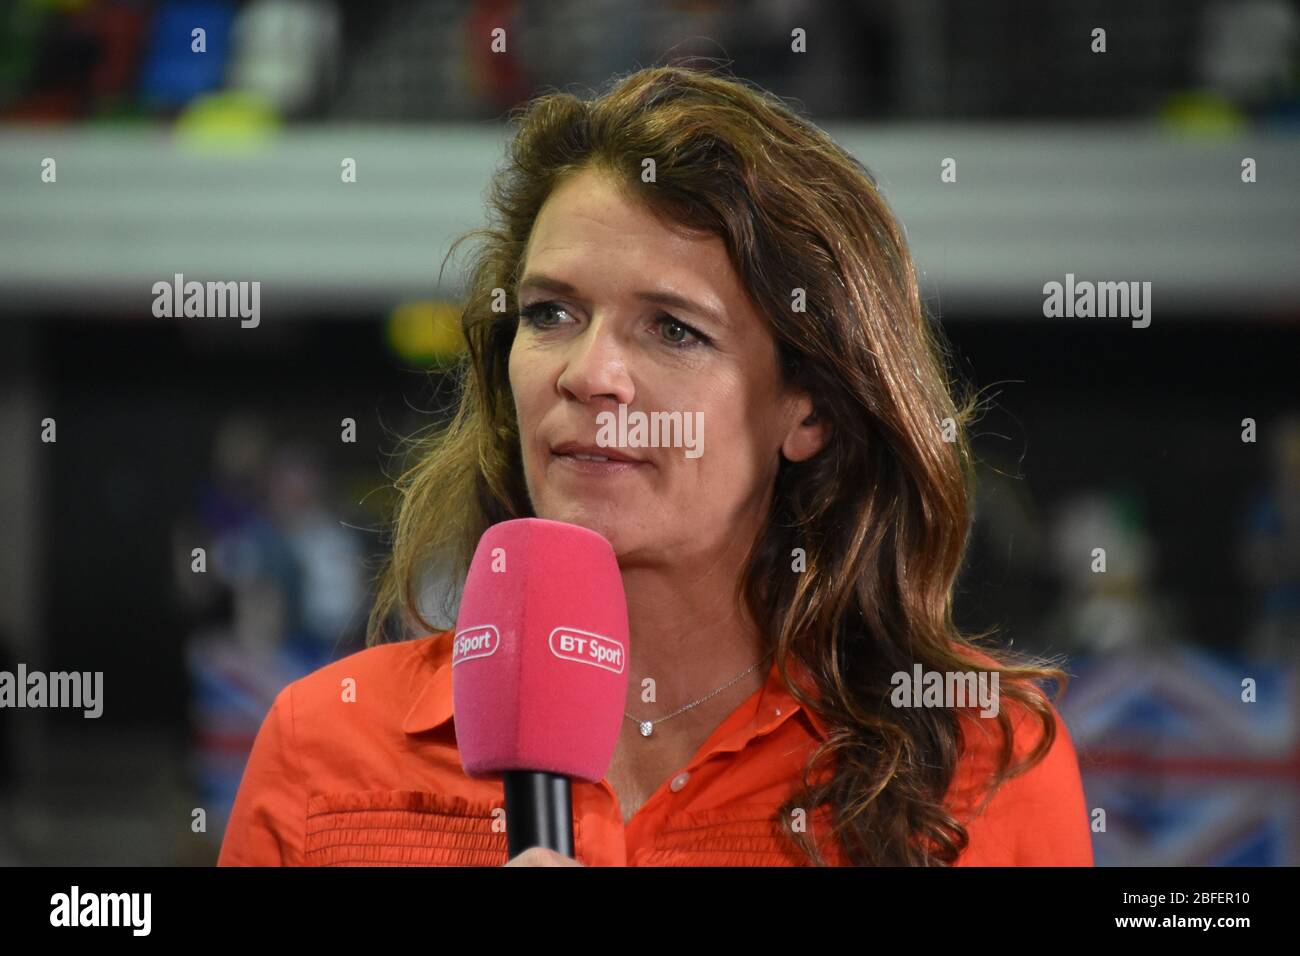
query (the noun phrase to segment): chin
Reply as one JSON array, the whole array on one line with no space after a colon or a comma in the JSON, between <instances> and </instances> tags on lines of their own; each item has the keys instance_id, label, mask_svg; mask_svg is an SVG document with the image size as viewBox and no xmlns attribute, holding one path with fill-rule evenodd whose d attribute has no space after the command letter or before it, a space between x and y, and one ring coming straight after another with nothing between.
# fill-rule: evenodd
<instances>
[{"instance_id":1,"label":"chin","mask_svg":"<svg viewBox=\"0 0 1300 956\"><path fill-rule=\"evenodd\" d=\"M617 553L619 540L626 534L626 517L613 513L610 506L606 504L596 505L589 502L565 500L560 502L549 502L544 504L542 510L534 509L536 517L577 525L599 533L611 543Z\"/></svg>"}]
</instances>

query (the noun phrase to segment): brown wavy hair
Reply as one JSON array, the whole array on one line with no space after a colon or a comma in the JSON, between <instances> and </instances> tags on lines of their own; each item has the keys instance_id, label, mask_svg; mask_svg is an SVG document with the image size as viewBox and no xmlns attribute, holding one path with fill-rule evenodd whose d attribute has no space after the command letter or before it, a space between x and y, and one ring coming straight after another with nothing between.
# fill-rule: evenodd
<instances>
[{"instance_id":1,"label":"brown wavy hair","mask_svg":"<svg viewBox=\"0 0 1300 956\"><path fill-rule=\"evenodd\" d=\"M409 625L437 631L420 610L419 582L434 562L462 580L480 536L492 523L534 515L526 490L507 362L518 320L514 291L530 231L544 201L562 179L588 167L610 170L664 219L718 236L778 345L782 376L812 396L815 412L833 426L829 445L806 462L780 461L771 511L751 551L735 598L746 601L791 693L828 725L829 737L812 753L799 789L779 811L777 824L814 865L826 864L818 844L790 824L794 808L818 809L853 865L942 865L952 863L969 842L965 828L945 804L965 734L957 709L890 707L891 675L919 663L928 671L998 671L1002 699L1042 723L1042 739L1014 764L1012 707L1000 706L998 759L986 793L1041 761L1056 736L1053 708L1039 682L1068 680L1055 664L976 645L991 634L962 635L952 620L952 597L972 519L974 471L967 430L979 408L975 396L955 402L946 345L922 306L913 265L900 228L864 166L778 98L718 72L658 66L631 73L591 100L556 92L535 99L515 114L516 135L489 191L490 225L464 238L476 238L461 326L467 347L457 368L458 400L450 423L410 439L413 460L398 479L391 553L380 573L366 644L386 640L389 620L402 611ZM812 680L811 694L790 680L789 662L796 661ZM805 551L806 571L793 573L790 562L795 548ZM655 182L641 181L642 160L655 159ZM791 309L794 289L805 289L806 311Z\"/></svg>"}]
</instances>

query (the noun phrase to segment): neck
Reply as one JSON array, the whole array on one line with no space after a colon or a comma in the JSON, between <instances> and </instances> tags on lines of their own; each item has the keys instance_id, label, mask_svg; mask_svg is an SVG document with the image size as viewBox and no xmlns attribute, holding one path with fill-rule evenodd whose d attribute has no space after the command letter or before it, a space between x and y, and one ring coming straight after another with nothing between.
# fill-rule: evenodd
<instances>
[{"instance_id":1,"label":"neck","mask_svg":"<svg viewBox=\"0 0 1300 956\"><path fill-rule=\"evenodd\" d=\"M760 660L765 650L759 630L741 602L734 600L741 562L731 554L697 562L676 562L670 567L661 566L624 568L623 579L629 612L630 662L627 711L640 719L660 719L720 688ZM726 702L728 711L765 682L768 669L762 664L701 708ZM647 677L654 680L654 702L643 700L643 682ZM687 721L687 713L674 719L674 723Z\"/></svg>"}]
</instances>

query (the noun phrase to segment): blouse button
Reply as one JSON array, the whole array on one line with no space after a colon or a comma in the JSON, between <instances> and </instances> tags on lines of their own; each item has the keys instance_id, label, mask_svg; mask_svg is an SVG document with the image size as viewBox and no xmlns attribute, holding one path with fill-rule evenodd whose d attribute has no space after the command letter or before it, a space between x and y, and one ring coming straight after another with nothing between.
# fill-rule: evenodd
<instances>
[{"instance_id":1,"label":"blouse button","mask_svg":"<svg viewBox=\"0 0 1300 956\"><path fill-rule=\"evenodd\" d=\"M680 791L686 783L689 777L689 772L683 772L676 776L670 783L670 789L674 792Z\"/></svg>"},{"instance_id":2,"label":"blouse button","mask_svg":"<svg viewBox=\"0 0 1300 956\"><path fill-rule=\"evenodd\" d=\"M775 709L775 714L776 716L780 716L782 712L780 708L778 707L776 708Z\"/></svg>"}]
</instances>

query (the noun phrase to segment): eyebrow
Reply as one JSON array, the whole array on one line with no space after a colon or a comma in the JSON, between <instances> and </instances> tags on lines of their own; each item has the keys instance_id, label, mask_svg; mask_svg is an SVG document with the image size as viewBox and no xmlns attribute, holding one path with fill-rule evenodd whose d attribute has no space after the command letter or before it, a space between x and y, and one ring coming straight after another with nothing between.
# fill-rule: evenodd
<instances>
[{"instance_id":1,"label":"eyebrow","mask_svg":"<svg viewBox=\"0 0 1300 956\"><path fill-rule=\"evenodd\" d=\"M719 311L672 292L657 290L635 292L634 296L641 300L674 309L690 312L703 317L724 328L731 326ZM560 294L577 296L577 290L574 286L557 278L537 273L526 275L520 282L517 291L517 297L529 288Z\"/></svg>"}]
</instances>

